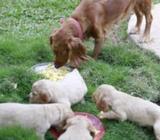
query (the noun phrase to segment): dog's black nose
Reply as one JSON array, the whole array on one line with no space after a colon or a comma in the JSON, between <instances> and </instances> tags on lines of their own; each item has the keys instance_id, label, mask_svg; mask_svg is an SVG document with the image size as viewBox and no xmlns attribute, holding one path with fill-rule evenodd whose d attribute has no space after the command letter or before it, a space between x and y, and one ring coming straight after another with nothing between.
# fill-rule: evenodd
<instances>
[{"instance_id":1,"label":"dog's black nose","mask_svg":"<svg viewBox=\"0 0 160 140\"><path fill-rule=\"evenodd\" d=\"M59 68L60 66L58 64L54 63L55 68Z\"/></svg>"}]
</instances>

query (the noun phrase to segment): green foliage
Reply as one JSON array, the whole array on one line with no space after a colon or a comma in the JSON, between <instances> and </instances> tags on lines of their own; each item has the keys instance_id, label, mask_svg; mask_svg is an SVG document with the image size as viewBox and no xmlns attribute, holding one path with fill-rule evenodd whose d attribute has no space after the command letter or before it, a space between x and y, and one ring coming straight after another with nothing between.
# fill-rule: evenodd
<instances>
[{"instance_id":1,"label":"green foliage","mask_svg":"<svg viewBox=\"0 0 160 140\"><path fill-rule=\"evenodd\" d=\"M138 126L132 123L128 122L122 122L110 121L112 122L105 121L104 124L106 124L106 130L108 133L107 135L106 133L104 140L119 140L117 139L124 140L155 140L155 137L153 135L153 130L151 129L141 127L143 128L141 128Z\"/></svg>"},{"instance_id":2,"label":"green foliage","mask_svg":"<svg viewBox=\"0 0 160 140\"><path fill-rule=\"evenodd\" d=\"M36 75L30 71L30 70L23 67L11 67L10 66L9 71L5 71L5 69L2 69L0 72L1 79L0 84L0 102L14 102L12 101L20 102L24 102L28 101L27 97L30 92L33 81L34 83L37 79L41 78L37 75ZM2 75L5 74L7 75Z\"/></svg>"},{"instance_id":3,"label":"green foliage","mask_svg":"<svg viewBox=\"0 0 160 140\"><path fill-rule=\"evenodd\" d=\"M0 140L37 140L39 139L36 135L34 131L34 130L25 129L18 126L10 126L12 127L8 127L0 128Z\"/></svg>"}]
</instances>

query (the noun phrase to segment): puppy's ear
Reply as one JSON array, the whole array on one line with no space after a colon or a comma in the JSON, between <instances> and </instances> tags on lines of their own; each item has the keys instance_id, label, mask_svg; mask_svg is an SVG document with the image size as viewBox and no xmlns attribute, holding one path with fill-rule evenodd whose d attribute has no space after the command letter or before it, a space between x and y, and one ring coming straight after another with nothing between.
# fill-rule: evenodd
<instances>
[{"instance_id":1,"label":"puppy's ear","mask_svg":"<svg viewBox=\"0 0 160 140\"><path fill-rule=\"evenodd\" d=\"M105 98L101 99L98 103L98 107L101 109L102 109L103 112L105 109L105 111L109 110L109 104L111 104L107 102Z\"/></svg>"},{"instance_id":2,"label":"puppy's ear","mask_svg":"<svg viewBox=\"0 0 160 140\"><path fill-rule=\"evenodd\" d=\"M86 54L86 50L85 47L82 42L81 39L75 37L71 37L69 40L68 45L69 48L71 53L70 54L70 62L73 67L78 67L82 61L84 61L88 59Z\"/></svg>"},{"instance_id":3,"label":"puppy's ear","mask_svg":"<svg viewBox=\"0 0 160 140\"><path fill-rule=\"evenodd\" d=\"M104 99L101 99L98 103L99 106L104 107L105 107L106 103Z\"/></svg>"},{"instance_id":4,"label":"puppy's ear","mask_svg":"<svg viewBox=\"0 0 160 140\"><path fill-rule=\"evenodd\" d=\"M48 103L49 101L49 99L47 95L45 94L40 94L40 98L43 103Z\"/></svg>"}]
</instances>

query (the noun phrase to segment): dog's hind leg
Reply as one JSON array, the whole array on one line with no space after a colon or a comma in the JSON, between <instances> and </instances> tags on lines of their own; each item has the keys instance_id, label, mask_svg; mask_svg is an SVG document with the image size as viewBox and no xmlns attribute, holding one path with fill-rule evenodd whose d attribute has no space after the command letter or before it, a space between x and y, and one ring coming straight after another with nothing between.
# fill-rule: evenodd
<instances>
[{"instance_id":1,"label":"dog's hind leg","mask_svg":"<svg viewBox=\"0 0 160 140\"><path fill-rule=\"evenodd\" d=\"M151 26L153 18L151 12L152 5L151 4L151 0L144 0L145 4L142 4L141 7L141 11L144 15L146 20L146 24L145 29L143 35L142 42L147 42L151 41L150 34Z\"/></svg>"},{"instance_id":2,"label":"dog's hind leg","mask_svg":"<svg viewBox=\"0 0 160 140\"><path fill-rule=\"evenodd\" d=\"M156 140L160 140L160 121L159 121L155 123L153 127L154 128L154 132L156 137Z\"/></svg>"},{"instance_id":3,"label":"dog's hind leg","mask_svg":"<svg viewBox=\"0 0 160 140\"><path fill-rule=\"evenodd\" d=\"M130 30L132 31L129 32L129 34L139 34L140 32L141 25L142 23L143 15L139 9L139 7L137 4L134 9L137 19L137 22L134 28Z\"/></svg>"}]
</instances>

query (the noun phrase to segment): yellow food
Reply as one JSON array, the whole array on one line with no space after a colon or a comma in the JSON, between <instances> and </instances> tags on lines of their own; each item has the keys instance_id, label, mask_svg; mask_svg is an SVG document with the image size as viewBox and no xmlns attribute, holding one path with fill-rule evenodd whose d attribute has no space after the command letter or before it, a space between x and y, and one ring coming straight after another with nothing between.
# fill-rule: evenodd
<instances>
[{"instance_id":1,"label":"yellow food","mask_svg":"<svg viewBox=\"0 0 160 140\"><path fill-rule=\"evenodd\" d=\"M64 66L58 69L56 69L53 65L49 64L47 68L39 74L42 74L45 78L56 81L59 80L63 79L65 75L69 72L68 68Z\"/></svg>"}]
</instances>

